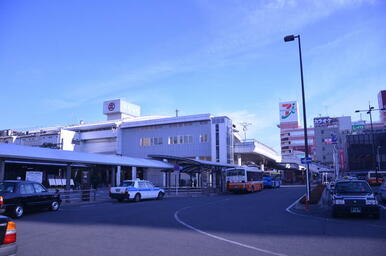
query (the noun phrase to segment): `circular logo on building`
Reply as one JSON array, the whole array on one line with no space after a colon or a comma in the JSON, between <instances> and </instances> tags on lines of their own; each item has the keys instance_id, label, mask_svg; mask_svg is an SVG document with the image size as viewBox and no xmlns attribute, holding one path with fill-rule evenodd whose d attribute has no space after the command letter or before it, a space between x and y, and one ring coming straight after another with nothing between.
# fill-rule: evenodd
<instances>
[{"instance_id":1,"label":"circular logo on building","mask_svg":"<svg viewBox=\"0 0 386 256\"><path fill-rule=\"evenodd\" d=\"M113 111L115 108L115 104L112 102L108 104L108 109L109 111Z\"/></svg>"}]
</instances>

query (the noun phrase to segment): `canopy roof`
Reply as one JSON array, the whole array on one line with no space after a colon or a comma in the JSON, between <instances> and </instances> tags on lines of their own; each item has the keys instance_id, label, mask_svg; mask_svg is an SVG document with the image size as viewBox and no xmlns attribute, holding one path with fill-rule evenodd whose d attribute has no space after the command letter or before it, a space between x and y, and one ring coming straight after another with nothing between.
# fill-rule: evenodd
<instances>
[{"instance_id":1,"label":"canopy roof","mask_svg":"<svg viewBox=\"0 0 386 256\"><path fill-rule=\"evenodd\" d=\"M138 158L122 156L102 154L89 153L69 151L36 147L28 146L23 146L12 144L0 144L0 158L7 160L30 160L42 162L50 162L65 163L69 164L73 163L106 165L121 166L127 166L144 167L168 169L173 167L173 165L158 160L142 158Z\"/></svg>"},{"instance_id":2,"label":"canopy roof","mask_svg":"<svg viewBox=\"0 0 386 256\"><path fill-rule=\"evenodd\" d=\"M203 169L214 168L230 168L235 167L238 165L216 162L208 161L192 159L188 158L174 156L166 155L148 155L149 157L162 160L165 159L171 161L175 161L177 165L182 167L181 172L182 172L190 173L201 172L201 166Z\"/></svg>"}]
</instances>

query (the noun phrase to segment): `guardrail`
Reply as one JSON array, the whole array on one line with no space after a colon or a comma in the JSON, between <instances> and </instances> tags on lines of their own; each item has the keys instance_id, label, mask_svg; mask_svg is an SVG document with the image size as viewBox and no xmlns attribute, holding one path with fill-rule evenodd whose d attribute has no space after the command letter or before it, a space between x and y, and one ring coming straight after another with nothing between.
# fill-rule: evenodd
<instances>
[{"instance_id":1,"label":"guardrail","mask_svg":"<svg viewBox=\"0 0 386 256\"><path fill-rule=\"evenodd\" d=\"M109 194L107 189L84 189L82 190L67 190L69 191L63 190L59 190L58 194L59 193L62 200L62 203L67 203L84 202L88 202L100 200L107 199L109 198Z\"/></svg>"},{"instance_id":2,"label":"guardrail","mask_svg":"<svg viewBox=\"0 0 386 256\"><path fill-rule=\"evenodd\" d=\"M184 196L203 195L207 195L213 193L220 193L222 189L218 188L212 188L208 187L206 188L200 187L196 188L192 187L163 187L163 188L165 191L166 195L171 195L169 196L178 195Z\"/></svg>"}]
</instances>

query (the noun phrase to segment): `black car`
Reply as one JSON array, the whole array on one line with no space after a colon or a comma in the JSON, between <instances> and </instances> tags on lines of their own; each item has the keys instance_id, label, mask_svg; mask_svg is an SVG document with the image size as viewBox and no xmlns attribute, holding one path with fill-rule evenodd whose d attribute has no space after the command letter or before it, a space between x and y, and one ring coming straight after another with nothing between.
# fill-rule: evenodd
<instances>
[{"instance_id":1,"label":"black car","mask_svg":"<svg viewBox=\"0 0 386 256\"><path fill-rule=\"evenodd\" d=\"M0 215L0 256L15 256L17 251L16 238L16 224L8 217Z\"/></svg>"},{"instance_id":2,"label":"black car","mask_svg":"<svg viewBox=\"0 0 386 256\"><path fill-rule=\"evenodd\" d=\"M333 217L339 217L346 214L371 216L377 219L380 217L380 208L373 192L371 188L367 182L362 180L349 180L340 180L336 181L334 188L331 192L331 197L332 213Z\"/></svg>"},{"instance_id":3,"label":"black car","mask_svg":"<svg viewBox=\"0 0 386 256\"><path fill-rule=\"evenodd\" d=\"M0 182L0 213L4 213L12 216L16 218L21 218L26 210L39 209L48 209L52 211L56 211L60 208L61 201L59 193L50 192L41 184L36 182L24 181L16 181L6 180Z\"/></svg>"}]
</instances>

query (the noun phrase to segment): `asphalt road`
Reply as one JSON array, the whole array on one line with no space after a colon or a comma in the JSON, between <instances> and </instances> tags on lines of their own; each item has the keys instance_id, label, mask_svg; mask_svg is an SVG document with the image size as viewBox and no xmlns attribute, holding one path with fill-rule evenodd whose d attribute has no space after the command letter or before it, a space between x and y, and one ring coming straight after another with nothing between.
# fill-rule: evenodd
<instances>
[{"instance_id":1,"label":"asphalt road","mask_svg":"<svg viewBox=\"0 0 386 256\"><path fill-rule=\"evenodd\" d=\"M353 218L335 220L322 215L312 215L307 212L305 216L287 212L286 208L302 194L303 188L282 188L274 190L265 190L259 193L195 198L169 198L162 201L146 201L138 203L120 203L112 202L63 207L59 212L43 212L29 214L17 221L17 229L19 256L70 255L158 255L172 256L191 255L233 255L343 255L386 255L386 215L384 210L381 220Z\"/></svg>"}]
</instances>

